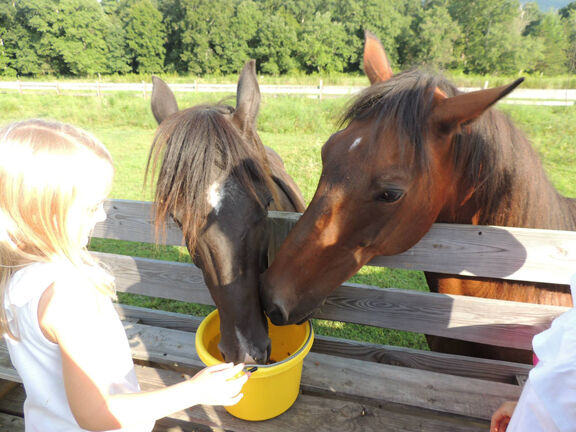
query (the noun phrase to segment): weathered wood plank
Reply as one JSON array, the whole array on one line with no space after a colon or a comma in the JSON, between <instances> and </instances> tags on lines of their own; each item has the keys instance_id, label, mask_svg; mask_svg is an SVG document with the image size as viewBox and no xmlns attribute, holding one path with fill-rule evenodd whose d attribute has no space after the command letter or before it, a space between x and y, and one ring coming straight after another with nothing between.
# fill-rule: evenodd
<instances>
[{"instance_id":1,"label":"weathered wood plank","mask_svg":"<svg viewBox=\"0 0 576 432\"><path fill-rule=\"evenodd\" d=\"M433 371L448 374L508 383L515 383L517 375L527 375L531 367L528 365L446 354L400 347L388 346L324 336L316 335L312 350L314 352L380 363ZM169 328L191 332L195 332L202 319L198 317L171 312L159 311L124 305L116 305L121 317L137 319L139 323L152 326Z\"/></svg>"},{"instance_id":2,"label":"weathered wood plank","mask_svg":"<svg viewBox=\"0 0 576 432\"><path fill-rule=\"evenodd\" d=\"M258 432L299 432L312 430L322 432L344 431L381 432L411 431L416 432L481 432L487 430L487 422L420 409L416 407L403 407L392 404L387 404L380 407L361 402L325 398L310 394L300 394L295 404L285 413L274 419L261 422L248 422L235 418L226 412L223 407L197 406L184 411L175 413L157 422L153 432L203 432L209 430L219 431ZM136 371L143 390L152 390L179 382L183 379L180 373L137 366ZM0 401L0 412L19 412L22 416L22 406L25 395L21 388L18 392L13 392L10 397ZM9 429L0 429L12 432L24 431L23 424L19 428Z\"/></svg>"},{"instance_id":3,"label":"weathered wood plank","mask_svg":"<svg viewBox=\"0 0 576 432\"><path fill-rule=\"evenodd\" d=\"M493 411L505 400L513 400L519 396L519 386L492 382L470 378L453 376L433 372L375 363L323 354L310 353L304 362L302 385L303 390L346 399L372 400L374 404L383 403L392 403L417 407L482 419L489 419ZM155 364L164 364L176 370L184 370L188 368L194 372L203 367L194 347L194 333L171 330L131 323L125 325L134 358Z\"/></svg>"},{"instance_id":4,"label":"weathered wood plank","mask_svg":"<svg viewBox=\"0 0 576 432\"><path fill-rule=\"evenodd\" d=\"M318 318L343 321L448 337L463 340L524 349L531 349L532 336L548 328L553 319L569 308L563 307L522 303L397 289L381 289L364 285L347 283L338 288L326 301L324 305L314 316Z\"/></svg>"},{"instance_id":5,"label":"weathered wood plank","mask_svg":"<svg viewBox=\"0 0 576 432\"><path fill-rule=\"evenodd\" d=\"M330 295L325 304L314 316L318 318L342 321L435 335L470 341L530 350L532 337L546 328L555 317L568 309L563 307L530 304L405 290L377 288L365 285L346 283ZM108 265L116 276L119 291L148 295L210 305L214 303L203 281L201 273L193 264L167 262L119 255L98 254L99 258Z\"/></svg>"},{"instance_id":6,"label":"weathered wood plank","mask_svg":"<svg viewBox=\"0 0 576 432\"><path fill-rule=\"evenodd\" d=\"M392 256L380 256L373 259L368 265L462 275L539 282L544 282L568 285L576 263L576 232L518 228L436 223L430 230L417 244L404 253ZM299 218L299 213L269 212L269 226L272 233L274 247L279 248L283 240ZM273 256L275 252L270 252L268 256ZM550 268L554 268L554 272L550 272Z\"/></svg>"},{"instance_id":7,"label":"weathered wood plank","mask_svg":"<svg viewBox=\"0 0 576 432\"><path fill-rule=\"evenodd\" d=\"M380 345L363 342L346 340L317 335L312 348L312 352L359 360L367 361L440 373L512 384L517 384L517 376L527 376L532 366L521 364L433 352L394 346Z\"/></svg>"},{"instance_id":8,"label":"weathered wood plank","mask_svg":"<svg viewBox=\"0 0 576 432\"><path fill-rule=\"evenodd\" d=\"M415 369L379 364L352 359L345 359L330 355L310 353L305 361L302 379L302 388L308 391L329 392L340 398L372 400L376 403L393 403L402 405L420 407L441 412L488 420L496 408L506 400L517 400L520 394L520 388L516 385L492 382L472 378L460 377Z\"/></svg>"},{"instance_id":9,"label":"weathered wood plank","mask_svg":"<svg viewBox=\"0 0 576 432\"><path fill-rule=\"evenodd\" d=\"M259 422L248 422L234 418L221 407L198 406L169 416L170 419L200 424L215 425L227 430L234 431L268 432L275 431L291 432L312 431L346 431L381 432L414 431L444 432L445 430L467 432L486 430L487 423L470 419L422 410L416 407L406 408L390 404L380 407L360 402L319 397L315 395L301 394L293 406L285 413L273 419ZM178 382L183 378L173 372L146 368L138 368L137 373L143 389L153 389Z\"/></svg>"},{"instance_id":10,"label":"weathered wood plank","mask_svg":"<svg viewBox=\"0 0 576 432\"><path fill-rule=\"evenodd\" d=\"M568 285L576 264L576 232L485 226L445 224L434 224L430 231L413 247L402 254L386 257L378 257L371 261L370 265L473 276L552 283Z\"/></svg>"},{"instance_id":11,"label":"weathered wood plank","mask_svg":"<svg viewBox=\"0 0 576 432\"><path fill-rule=\"evenodd\" d=\"M504 400L519 397L519 387L512 385L407 368L315 353L310 353L305 360L301 385L304 391L331 398L335 397L355 401L369 401L374 405L390 403L424 408L436 411L483 419L488 419L492 411ZM194 348L194 333L148 326L129 322L125 326L134 359L146 364L159 365L172 369L190 373L194 373L203 366ZM4 346L2 351L7 357L7 351Z\"/></svg>"},{"instance_id":12,"label":"weathered wood plank","mask_svg":"<svg viewBox=\"0 0 576 432\"><path fill-rule=\"evenodd\" d=\"M342 398L371 400L375 403L394 403L418 407L472 417L487 419L502 401L513 399L519 396L519 388L514 385L491 382L476 379L452 376L433 372L335 357L330 355L312 353L305 359L302 383L302 388L309 391ZM176 370L184 370L188 368L194 372L203 367L194 347L194 333L171 330L126 322L125 326L134 358L155 364L164 364Z\"/></svg>"},{"instance_id":13,"label":"weathered wood plank","mask_svg":"<svg viewBox=\"0 0 576 432\"><path fill-rule=\"evenodd\" d=\"M24 419L21 417L10 415L11 414L0 413L0 431L11 432L24 432L25 428L24 423Z\"/></svg>"},{"instance_id":14,"label":"weathered wood plank","mask_svg":"<svg viewBox=\"0 0 576 432\"><path fill-rule=\"evenodd\" d=\"M157 239L154 224L154 211L152 202L124 200L106 200L104 204L105 210L107 214L107 219L103 222L97 224L94 229L93 237L150 243L155 243ZM180 246L184 244L181 231L174 222L170 222L165 232L161 234L158 240L161 240L163 244Z\"/></svg>"},{"instance_id":15,"label":"weathered wood plank","mask_svg":"<svg viewBox=\"0 0 576 432\"><path fill-rule=\"evenodd\" d=\"M369 264L388 267L507 279L567 284L576 264L576 232L449 224L435 224L426 236L416 245L405 253L389 257L377 257ZM93 236L151 243L156 241L153 219L152 203L148 202L121 200L110 200L106 202L107 220L97 225ZM269 212L269 226L277 233L275 247L279 246L289 230L300 217L300 213ZM175 223L170 223L165 232L165 244L176 245L183 245L181 232ZM554 266L554 273L548 270Z\"/></svg>"},{"instance_id":16,"label":"weathered wood plank","mask_svg":"<svg viewBox=\"0 0 576 432\"><path fill-rule=\"evenodd\" d=\"M215 305L203 280L202 272L194 264L172 262L128 256L94 252L95 256L109 267L115 278L117 291L196 303Z\"/></svg>"}]
</instances>

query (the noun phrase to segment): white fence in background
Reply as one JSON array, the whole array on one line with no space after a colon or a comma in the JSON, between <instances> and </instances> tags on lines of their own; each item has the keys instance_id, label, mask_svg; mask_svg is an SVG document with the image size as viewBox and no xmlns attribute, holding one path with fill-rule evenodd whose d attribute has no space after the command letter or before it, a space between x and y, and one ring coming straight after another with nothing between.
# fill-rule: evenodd
<instances>
[{"instance_id":1,"label":"white fence in background","mask_svg":"<svg viewBox=\"0 0 576 432\"><path fill-rule=\"evenodd\" d=\"M140 93L145 97L151 94L152 84L144 82L138 83L73 82L65 81L40 82L26 81L0 81L0 92L15 91L21 94L31 92L48 92L58 94L67 93L90 96L101 96L106 92L133 92ZM501 102L512 104L550 105L574 105L576 101L576 89L527 89L517 88ZM362 90L366 86L326 86L320 81L318 86L284 85L260 85L260 90L262 94L283 95L297 95L318 98L352 95ZM236 93L236 84L205 84L195 82L191 84L170 84L171 89L175 92L231 93ZM477 90L477 88L462 88L463 92Z\"/></svg>"}]
</instances>

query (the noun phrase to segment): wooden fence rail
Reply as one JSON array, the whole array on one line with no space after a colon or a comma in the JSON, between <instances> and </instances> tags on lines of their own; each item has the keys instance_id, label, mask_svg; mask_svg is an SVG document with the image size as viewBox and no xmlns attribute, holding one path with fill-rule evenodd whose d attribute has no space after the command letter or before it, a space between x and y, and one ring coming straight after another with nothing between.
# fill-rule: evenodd
<instances>
[{"instance_id":1,"label":"wooden fence rail","mask_svg":"<svg viewBox=\"0 0 576 432\"><path fill-rule=\"evenodd\" d=\"M17 91L21 94L27 92L53 92L57 94L67 93L100 96L105 92L137 92L145 96L151 94L152 84L146 82L136 83L81 82L63 81L40 82L32 81L0 81L0 91ZM576 98L576 89L526 89L518 88L500 103L543 105L574 105ZM350 95L355 94L362 90L366 86L325 86L320 79L318 86L290 85L260 85L260 91L265 94L282 95L299 95L319 98ZM207 84L195 82L188 84L170 84L171 89L175 92L231 93L236 93L236 84ZM462 88L463 91L469 91L478 90L478 88Z\"/></svg>"},{"instance_id":2,"label":"wooden fence rail","mask_svg":"<svg viewBox=\"0 0 576 432\"><path fill-rule=\"evenodd\" d=\"M549 326L551 319L565 311L564 307L536 305L485 299L389 289L384 290L364 285L345 283L332 294L316 317L436 335L503 346L530 349L533 335ZM576 232L444 224L435 224L432 230L414 247L401 255L375 258L369 265L408 269L430 269L447 273L510 278L521 280L567 284L576 268ZM175 299L206 304L213 304L200 272L193 264L174 263L134 257L102 254L101 259L107 263L118 277L117 284L120 291ZM120 200L106 201L107 220L96 226L94 236L114 239L153 243L156 239L153 223L152 203ZM270 212L269 217L272 241L271 249L275 249L300 216L296 213ZM166 245L183 245L182 233L173 222L162 235ZM505 271L510 266L515 272Z\"/></svg>"}]
</instances>

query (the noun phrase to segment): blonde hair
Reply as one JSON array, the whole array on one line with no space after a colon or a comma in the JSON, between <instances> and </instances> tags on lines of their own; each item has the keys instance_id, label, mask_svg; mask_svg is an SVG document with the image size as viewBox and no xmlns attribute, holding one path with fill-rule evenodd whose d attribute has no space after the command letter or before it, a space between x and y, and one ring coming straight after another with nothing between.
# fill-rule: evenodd
<instances>
[{"instance_id":1,"label":"blonde hair","mask_svg":"<svg viewBox=\"0 0 576 432\"><path fill-rule=\"evenodd\" d=\"M8 325L4 303L8 281L20 267L36 262L49 262L63 259L78 269L97 289L114 298L115 294L112 278L107 271L86 271L86 265L98 270L102 267L78 239L79 235L69 232L70 210L75 201L90 192L89 185L112 179L102 180L104 166L109 165L112 171L112 159L106 148L92 135L71 125L57 122L34 119L10 124L0 131L0 331L8 333L11 337L15 337Z\"/></svg>"}]
</instances>

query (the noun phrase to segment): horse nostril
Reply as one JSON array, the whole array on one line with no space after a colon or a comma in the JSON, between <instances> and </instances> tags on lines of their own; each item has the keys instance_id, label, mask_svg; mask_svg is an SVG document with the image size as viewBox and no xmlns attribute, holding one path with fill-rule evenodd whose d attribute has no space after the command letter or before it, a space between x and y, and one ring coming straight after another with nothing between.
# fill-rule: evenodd
<instances>
[{"instance_id":1,"label":"horse nostril","mask_svg":"<svg viewBox=\"0 0 576 432\"><path fill-rule=\"evenodd\" d=\"M273 324L278 325L284 325L288 320L288 314L286 310L281 306L277 304L273 303L269 309L267 310L267 314Z\"/></svg>"}]
</instances>

